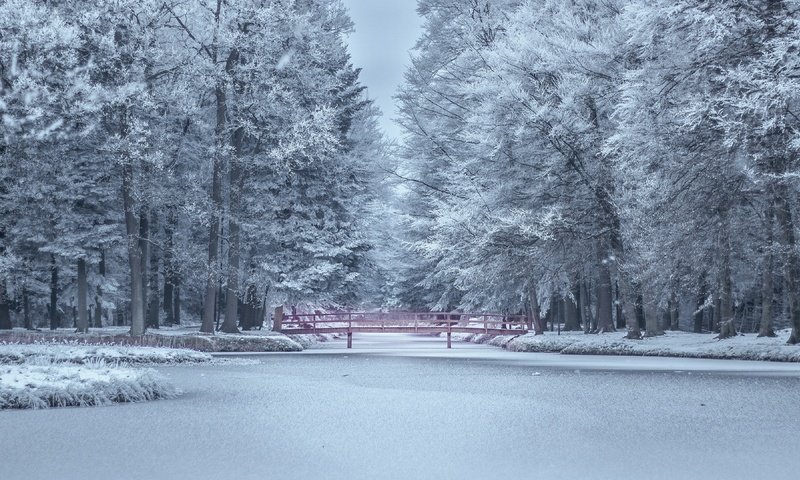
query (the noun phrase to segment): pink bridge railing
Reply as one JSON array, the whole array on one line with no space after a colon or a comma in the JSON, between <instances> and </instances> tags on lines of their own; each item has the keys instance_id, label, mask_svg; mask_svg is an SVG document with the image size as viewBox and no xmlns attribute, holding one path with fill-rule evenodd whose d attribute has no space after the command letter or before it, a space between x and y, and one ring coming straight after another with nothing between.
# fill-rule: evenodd
<instances>
[{"instance_id":1,"label":"pink bridge railing","mask_svg":"<svg viewBox=\"0 0 800 480\"><path fill-rule=\"evenodd\" d=\"M418 312L361 312L309 313L283 314L278 308L273 320L273 330L287 334L304 334L347 333L347 348L352 348L352 336L353 332L378 333L447 333L447 348L451 348L451 333L478 333L498 335L519 335L527 333L531 327L527 316L486 313Z\"/></svg>"}]
</instances>

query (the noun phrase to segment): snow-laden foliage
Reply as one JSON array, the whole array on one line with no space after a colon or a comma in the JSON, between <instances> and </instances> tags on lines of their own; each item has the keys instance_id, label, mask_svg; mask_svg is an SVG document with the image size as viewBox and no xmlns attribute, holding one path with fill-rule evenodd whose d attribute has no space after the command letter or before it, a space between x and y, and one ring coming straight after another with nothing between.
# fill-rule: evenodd
<instances>
[{"instance_id":1,"label":"snow-laden foliage","mask_svg":"<svg viewBox=\"0 0 800 480\"><path fill-rule=\"evenodd\" d=\"M15 310L29 329L46 311L53 329L74 321L79 331L110 324L130 324L135 335L163 323L178 323L185 315L204 320L203 330L213 331L215 316L226 318L225 331L261 326L272 306L287 302L328 307L360 304L373 288L365 283L376 279L368 217L374 214L377 177L373 169L384 148L374 120L378 113L367 98L343 42L352 25L340 1L212 1L165 2L144 0L34 2L14 0L0 4L0 237L0 328L9 328L8 308Z\"/></svg>"},{"instance_id":2,"label":"snow-laden foliage","mask_svg":"<svg viewBox=\"0 0 800 480\"><path fill-rule=\"evenodd\" d=\"M406 304L451 309L533 310L574 330L603 331L626 326L628 338L657 335L665 328L721 329L727 335L742 327L771 336L774 321L794 327L789 343L800 341L800 263L796 243L798 99L796 45L799 12L797 1L703 1L580 0L576 1L426 0L419 6L426 23L399 97L405 138L398 174L409 180L403 193L406 239L398 296Z\"/></svg>"}]
</instances>

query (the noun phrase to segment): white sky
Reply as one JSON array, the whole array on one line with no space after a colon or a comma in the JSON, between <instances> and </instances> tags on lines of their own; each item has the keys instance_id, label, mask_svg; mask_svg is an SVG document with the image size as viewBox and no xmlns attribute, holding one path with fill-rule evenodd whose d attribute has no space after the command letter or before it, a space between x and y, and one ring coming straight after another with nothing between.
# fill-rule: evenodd
<instances>
[{"instance_id":1,"label":"white sky","mask_svg":"<svg viewBox=\"0 0 800 480\"><path fill-rule=\"evenodd\" d=\"M396 115L393 96L397 88L402 82L405 69L408 64L409 52L421 33L421 20L416 13L416 0L343 0L355 25L355 31L349 38L350 51L354 66L362 68L361 83L367 87L370 98L374 99L384 114L380 125L389 138L397 138L400 134L400 130L392 120Z\"/></svg>"}]
</instances>

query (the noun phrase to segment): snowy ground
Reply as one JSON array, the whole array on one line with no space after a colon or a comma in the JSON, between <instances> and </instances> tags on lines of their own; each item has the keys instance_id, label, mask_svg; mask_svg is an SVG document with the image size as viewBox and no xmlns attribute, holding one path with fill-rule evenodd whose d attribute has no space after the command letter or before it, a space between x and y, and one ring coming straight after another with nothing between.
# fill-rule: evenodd
<instances>
[{"instance_id":1,"label":"snowy ground","mask_svg":"<svg viewBox=\"0 0 800 480\"><path fill-rule=\"evenodd\" d=\"M522 336L498 336L454 334L454 338L467 341L501 347L514 352L541 352L584 355L666 356L671 357L722 359L763 360L785 362L800 362L800 346L785 345L791 331L785 330L778 333L778 338L757 338L756 334L749 334L723 340L715 340L714 335L667 331L664 335L634 341L624 339L625 332L615 332L596 335L588 335L581 332L563 332L559 335L552 332L537 336L530 334Z\"/></svg>"},{"instance_id":2,"label":"snowy ground","mask_svg":"<svg viewBox=\"0 0 800 480\"><path fill-rule=\"evenodd\" d=\"M125 478L174 479L401 479L497 479L501 478L560 479L751 479L794 480L800 467L796 394L800 389L800 364L663 358L539 354L523 355L483 345L457 343L448 351L442 338L356 334L352 351L339 339L296 354L246 355L259 364L174 366L162 371L185 394L175 400L97 409L59 409L0 413L0 438L14 438L4 444L0 475L4 478L46 479ZM58 448L32 447L47 439L58 439Z\"/></svg>"}]
</instances>

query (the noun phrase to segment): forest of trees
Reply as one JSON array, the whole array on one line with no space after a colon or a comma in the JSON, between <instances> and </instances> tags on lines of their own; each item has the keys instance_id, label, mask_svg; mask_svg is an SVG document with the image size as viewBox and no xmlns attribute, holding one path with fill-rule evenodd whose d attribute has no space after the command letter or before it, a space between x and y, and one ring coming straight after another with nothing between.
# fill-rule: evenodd
<instances>
[{"instance_id":1,"label":"forest of trees","mask_svg":"<svg viewBox=\"0 0 800 480\"><path fill-rule=\"evenodd\" d=\"M129 325L134 336L159 325L180 323L183 311L210 333L222 317L226 333L260 324L268 303L349 305L366 296L378 269L371 258L372 242L363 226L371 216L377 178L372 165L385 153L374 107L367 98L346 50L345 37L353 26L342 4L325 0L175 0L60 0L52 1L6 0L0 3L0 285L0 328L24 327L76 327L79 332L100 325Z\"/></svg>"},{"instance_id":2,"label":"forest of trees","mask_svg":"<svg viewBox=\"0 0 800 480\"><path fill-rule=\"evenodd\" d=\"M593 333L625 328L631 340L671 329L719 332L722 338L746 330L770 337L776 328L792 327L790 343L800 343L800 260L797 246L800 126L800 0L419 0L424 26L397 98L403 138L389 150L376 124L378 113L360 83L344 42L352 24L340 2L323 0L4 0L0 10L0 328L58 326L130 325L132 334L191 318L204 332L237 330L259 324L270 306L285 304L324 308L387 308L529 312L538 334L553 324Z\"/></svg>"},{"instance_id":3,"label":"forest of trees","mask_svg":"<svg viewBox=\"0 0 800 480\"><path fill-rule=\"evenodd\" d=\"M398 98L406 137L396 174L411 180L397 205L406 243L420 260L401 264L397 293L402 304L420 307L533 311L537 331L546 320L563 322L566 328L598 332L627 327L628 338L659 334L665 328L720 332L723 338L743 329L773 336L775 327L793 327L790 343L800 342L800 269L797 246L800 122L800 2L772 0L420 0L419 11L426 22Z\"/></svg>"}]
</instances>

